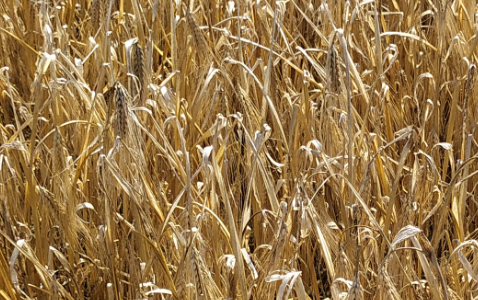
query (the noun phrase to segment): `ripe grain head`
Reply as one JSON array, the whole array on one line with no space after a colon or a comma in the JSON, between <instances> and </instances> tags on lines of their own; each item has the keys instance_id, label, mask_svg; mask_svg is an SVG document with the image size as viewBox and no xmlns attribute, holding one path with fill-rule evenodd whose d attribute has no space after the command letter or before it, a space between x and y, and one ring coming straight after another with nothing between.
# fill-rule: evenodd
<instances>
[{"instance_id":1,"label":"ripe grain head","mask_svg":"<svg viewBox=\"0 0 478 300\"><path fill-rule=\"evenodd\" d=\"M0 245L0 285L6 299L37 298L49 291L52 298L81 299L131 299L153 297L194 299L261 298L337 299L342 296L351 299L476 298L476 259L473 252L478 206L473 197L477 188L476 123L478 97L476 91L477 37L472 19L477 7L473 1L438 2L380 1L380 6L374 2L339 1L332 6L320 1L163 1L67 1L63 3L6 0L0 3Z\"/></svg>"}]
</instances>

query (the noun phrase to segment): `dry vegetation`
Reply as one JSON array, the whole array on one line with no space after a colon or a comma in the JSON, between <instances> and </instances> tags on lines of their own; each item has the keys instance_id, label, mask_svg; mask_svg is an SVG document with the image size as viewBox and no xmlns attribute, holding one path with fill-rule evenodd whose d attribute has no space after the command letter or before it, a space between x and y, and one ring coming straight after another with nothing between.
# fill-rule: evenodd
<instances>
[{"instance_id":1,"label":"dry vegetation","mask_svg":"<svg viewBox=\"0 0 478 300\"><path fill-rule=\"evenodd\" d=\"M3 0L0 4L0 298L9 299L401 299L476 299L478 295L478 203L474 196L478 184L477 125L478 116L476 3L471 0L402 0L350 1L290 0L286 1L142 0Z\"/></svg>"}]
</instances>

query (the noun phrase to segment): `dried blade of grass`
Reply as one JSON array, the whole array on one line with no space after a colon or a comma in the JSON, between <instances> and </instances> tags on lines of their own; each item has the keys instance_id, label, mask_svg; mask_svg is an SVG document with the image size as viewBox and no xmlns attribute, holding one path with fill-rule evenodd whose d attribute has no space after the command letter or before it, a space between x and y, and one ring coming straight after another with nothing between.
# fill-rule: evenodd
<instances>
[{"instance_id":1,"label":"dried blade of grass","mask_svg":"<svg viewBox=\"0 0 478 300\"><path fill-rule=\"evenodd\" d=\"M160 246L158 246L157 242L153 241L147 237L141 232L135 230L132 232L134 232L150 245L154 252L158 258L163 269L166 275L167 280L170 286L170 289L172 293L175 298L178 298L178 296L175 283L174 282L173 278L169 269L168 263Z\"/></svg>"},{"instance_id":2,"label":"dried blade of grass","mask_svg":"<svg viewBox=\"0 0 478 300\"><path fill-rule=\"evenodd\" d=\"M148 38L146 42L144 42L144 62L145 60L144 73L143 90L144 94L143 97L145 98L148 94L145 92L149 90L153 93L153 88L150 88L150 84L152 83L153 61L153 49L157 49L159 50L155 44L154 46L153 39L153 30L149 30L149 34ZM172 74L167 75L170 76L176 73L177 72L172 72Z\"/></svg>"},{"instance_id":3,"label":"dried blade of grass","mask_svg":"<svg viewBox=\"0 0 478 300\"><path fill-rule=\"evenodd\" d=\"M0 290L0 296L4 297L5 300L6 300L17 299L13 297L10 297L7 293L6 295L6 291L2 290Z\"/></svg>"},{"instance_id":4,"label":"dried blade of grass","mask_svg":"<svg viewBox=\"0 0 478 300\"><path fill-rule=\"evenodd\" d=\"M385 121L386 126L385 130L387 138L387 141L392 141L393 139L393 132L392 121L390 112L391 108L390 89L390 87L384 83L382 83L383 97L383 98L382 102L384 107Z\"/></svg>"},{"instance_id":5,"label":"dried blade of grass","mask_svg":"<svg viewBox=\"0 0 478 300\"><path fill-rule=\"evenodd\" d=\"M17 244L18 248L15 248L12 252L11 257L9 263L11 278L12 283L17 291L21 293L20 294L28 299L32 299L31 298L27 296L25 292L21 289L19 282L18 276L18 272L16 271L14 266L16 261L18 260L18 257L20 253L19 249L24 247L25 243L25 239L21 239L17 241Z\"/></svg>"},{"instance_id":6,"label":"dried blade of grass","mask_svg":"<svg viewBox=\"0 0 478 300\"><path fill-rule=\"evenodd\" d=\"M39 113L44 101L41 96L41 82L51 62L56 57L44 53L44 54L38 64L37 73L32 87L33 91L32 98L33 96L34 109L32 121L32 128L31 135L28 152L29 154L29 161L28 165L31 166L33 163L34 158L35 140L37 138L38 124ZM30 222L30 205L36 206L36 202L37 200L34 191L36 184L34 184L33 172L29 171L31 169L27 167L26 174L27 181L28 187L28 191L26 195L25 204L27 222ZM39 223L36 223L36 227L39 228ZM37 222L37 218L34 218L34 221Z\"/></svg>"},{"instance_id":7,"label":"dried blade of grass","mask_svg":"<svg viewBox=\"0 0 478 300\"><path fill-rule=\"evenodd\" d=\"M108 32L110 16L111 16L111 11L112 5L114 0L110 0L110 4L108 9L106 25L106 36L103 47L102 51L104 58L109 58L110 50L110 39L111 33ZM100 69L100 73L98 78L97 85L93 102L96 100L97 95L99 91L103 91L105 75L106 71L106 66L102 65ZM80 153L84 153L88 148L89 138L91 130L90 124L84 135L84 141L80 150ZM89 156L81 156L78 165L80 166L84 166L85 161ZM83 170L84 169L80 168L76 170L75 179L79 178ZM90 114L89 124L93 123L92 120L94 120L95 114ZM107 148L106 139L105 140L104 145L106 150ZM106 119L109 120L109 114ZM111 80L111 77L107 79ZM113 101L109 102L112 103Z\"/></svg>"},{"instance_id":8,"label":"dried blade of grass","mask_svg":"<svg viewBox=\"0 0 478 300\"><path fill-rule=\"evenodd\" d=\"M110 0L109 3L109 5L107 11L106 20L105 31L107 34L108 35L111 18L112 11L114 0ZM109 53L109 51L108 47L110 46L109 43L105 43L104 46L104 53ZM108 58L109 54L104 57Z\"/></svg>"},{"instance_id":9,"label":"dried blade of grass","mask_svg":"<svg viewBox=\"0 0 478 300\"><path fill-rule=\"evenodd\" d=\"M405 162L411 149L413 143L414 137L413 131L412 130L410 136L405 146L402 151L397 169L395 171L397 175L392 186L392 190L390 195L390 199L388 204L386 217L384 225L384 231L388 238L390 236L389 229L391 226L391 220L393 209L394 207L398 207L399 203L395 200L397 195L399 186L399 182ZM385 248L386 244L382 244L382 253L384 253Z\"/></svg>"},{"instance_id":10,"label":"dried blade of grass","mask_svg":"<svg viewBox=\"0 0 478 300\"><path fill-rule=\"evenodd\" d=\"M307 211L309 215L309 219L313 221L313 225L314 223L313 229L315 229L317 237L320 242L320 246L322 250L324 256L324 260L327 267L327 273L330 275L328 276L331 280L335 278L335 269L332 257L331 251L326 239L325 238L320 225L319 224L317 220L317 217L310 208Z\"/></svg>"},{"instance_id":11,"label":"dried blade of grass","mask_svg":"<svg viewBox=\"0 0 478 300\"><path fill-rule=\"evenodd\" d=\"M401 32L397 32L387 31L389 32L384 32L380 34L380 37L394 36L398 36L411 39L416 40L423 43L424 44L432 50L436 52L437 50L438 49L427 41L423 39L416 35L408 33Z\"/></svg>"},{"instance_id":12,"label":"dried blade of grass","mask_svg":"<svg viewBox=\"0 0 478 300\"><path fill-rule=\"evenodd\" d=\"M14 286L13 287L11 275L6 272L9 268L4 256L3 251L0 251L0 284L5 288L1 291L2 293L0 295L6 299L17 299Z\"/></svg>"},{"instance_id":13,"label":"dried blade of grass","mask_svg":"<svg viewBox=\"0 0 478 300\"><path fill-rule=\"evenodd\" d=\"M109 177L106 171L106 165L107 155L101 154L98 159L97 164L97 171L100 184L100 189L103 194L105 222L106 224L99 227L100 235L99 233L100 243L104 243L105 254L109 259L109 267L111 271L110 278L114 283L108 283L109 287L108 293L114 298L119 297L119 286L117 274L117 267L114 260L116 250L114 242L114 232L116 225L116 223L113 218L116 212L114 210L115 207L110 205L107 192L112 191L108 189L107 184Z\"/></svg>"},{"instance_id":14,"label":"dried blade of grass","mask_svg":"<svg viewBox=\"0 0 478 300\"><path fill-rule=\"evenodd\" d=\"M135 123L150 139L160 152L167 160L170 164L172 168L174 173L179 172L175 175L183 182L187 181L186 180L186 173L180 162L180 159L170 143L170 141L166 135L163 129L159 125L154 118L151 111L143 109L140 110L147 112L151 119L155 132L159 135L161 139L164 144L164 148L156 139L155 136L151 133L153 130L145 128L140 122L136 122L137 119L132 119L137 123ZM169 121L167 120L175 117L172 116L165 121L164 126Z\"/></svg>"},{"instance_id":15,"label":"dried blade of grass","mask_svg":"<svg viewBox=\"0 0 478 300\"><path fill-rule=\"evenodd\" d=\"M351 64L350 56L348 50L346 41L343 34L343 30L337 30L338 37L341 43L342 50L344 54L344 59L346 71L347 91L347 120L348 150L348 179L350 184L355 188L355 176L354 153L354 141L353 124L354 120L353 115L353 111L351 95L352 91L350 69L349 65ZM353 202L353 193L349 193L348 206L352 206Z\"/></svg>"},{"instance_id":16,"label":"dried blade of grass","mask_svg":"<svg viewBox=\"0 0 478 300\"><path fill-rule=\"evenodd\" d=\"M125 179L117 165L107 157L105 159L106 165L111 175L115 178L119 185L125 193L139 205L140 205L141 202L137 199L137 193L134 189L132 185Z\"/></svg>"},{"instance_id":17,"label":"dried blade of grass","mask_svg":"<svg viewBox=\"0 0 478 300\"><path fill-rule=\"evenodd\" d=\"M478 276L473 268L472 264L469 261L463 253L462 251L457 251L459 259L469 276L475 280L476 281L478 281Z\"/></svg>"},{"instance_id":18,"label":"dried blade of grass","mask_svg":"<svg viewBox=\"0 0 478 300\"><path fill-rule=\"evenodd\" d=\"M386 261L379 265L378 274L378 279L380 288L378 290L380 300L401 300L400 294L394 284L390 275L388 271L388 262Z\"/></svg>"},{"instance_id":19,"label":"dried blade of grass","mask_svg":"<svg viewBox=\"0 0 478 300\"><path fill-rule=\"evenodd\" d=\"M461 157L462 160L466 161L470 156L472 138L472 134L469 134L470 130L468 125L469 121L468 111L469 113L469 103L476 72L476 66L472 63L468 69L467 77L464 88L464 96L462 116L462 134ZM460 241L463 241L465 235L463 226L464 222L464 215L465 201L467 197L468 181L462 183L457 203L452 203L452 211L456 217L459 236ZM469 166L467 165L463 171L463 177L467 177L469 173Z\"/></svg>"},{"instance_id":20,"label":"dried blade of grass","mask_svg":"<svg viewBox=\"0 0 478 300\"><path fill-rule=\"evenodd\" d=\"M242 248L241 251L243 255L244 260L245 260L248 267L251 273L253 280L257 280L258 276L258 274L253 262L249 254L246 249Z\"/></svg>"},{"instance_id":21,"label":"dried blade of grass","mask_svg":"<svg viewBox=\"0 0 478 300\"><path fill-rule=\"evenodd\" d=\"M131 2L134 14L134 21L139 42L144 44L145 40L143 25L142 19L145 15L143 11L141 6L141 2L138 0L133 0ZM144 22L144 25L147 29L147 24L148 23Z\"/></svg>"},{"instance_id":22,"label":"dried blade of grass","mask_svg":"<svg viewBox=\"0 0 478 300\"><path fill-rule=\"evenodd\" d=\"M382 57L382 49L380 35L380 31L379 18L381 17L381 13L382 11L380 6L378 10L377 8L377 3L374 3L373 8L374 6L374 22L375 44L375 58L376 62L375 63L377 67L377 78L381 78L383 70Z\"/></svg>"},{"instance_id":23,"label":"dried blade of grass","mask_svg":"<svg viewBox=\"0 0 478 300\"><path fill-rule=\"evenodd\" d=\"M52 263L51 265L53 255L55 256L60 263L64 269L64 271L65 271L71 275L72 271L72 269L65 256L58 250L51 246L49 248L49 266L52 266Z\"/></svg>"},{"instance_id":24,"label":"dried blade of grass","mask_svg":"<svg viewBox=\"0 0 478 300\"><path fill-rule=\"evenodd\" d=\"M14 247L18 254L16 255L21 254L33 264L38 274L43 285L48 288L52 278L50 274L46 268L39 262L30 246L24 240L19 244L16 243L2 231L0 229L0 234ZM61 284L59 285L59 289L62 296L70 300L74 300ZM11 269L17 258L16 257L14 261L10 260L10 267ZM14 258L13 253L11 258ZM25 246L28 249L24 249Z\"/></svg>"},{"instance_id":25,"label":"dried blade of grass","mask_svg":"<svg viewBox=\"0 0 478 300\"><path fill-rule=\"evenodd\" d=\"M395 247L400 243L422 232L422 230L417 227L410 225L408 225L404 227L400 229L400 230L396 235L390 246L389 253L394 250Z\"/></svg>"},{"instance_id":26,"label":"dried blade of grass","mask_svg":"<svg viewBox=\"0 0 478 300\"><path fill-rule=\"evenodd\" d=\"M147 180L147 178L145 174L146 173L141 170L139 172L142 183L143 181L143 186L145 190L146 194L146 195L153 210L158 217L160 222L164 222L165 217L163 212L159 206L156 198L151 187L152 183L151 182Z\"/></svg>"},{"instance_id":27,"label":"dried blade of grass","mask_svg":"<svg viewBox=\"0 0 478 300\"><path fill-rule=\"evenodd\" d=\"M294 133L296 130L297 123L298 117L297 119L299 108L299 106L296 102L293 106L291 120L289 124L289 156L293 156L293 151L296 150L296 144L292 141L294 141Z\"/></svg>"},{"instance_id":28,"label":"dried blade of grass","mask_svg":"<svg viewBox=\"0 0 478 300\"><path fill-rule=\"evenodd\" d=\"M198 94L195 98L192 103L192 119L193 121L197 120L197 116L201 111L201 107L204 103L205 97L206 97L208 88L213 82L212 80L216 77L216 74L220 72L220 69L216 69L211 65L205 80L203 84L201 84L202 87Z\"/></svg>"},{"instance_id":29,"label":"dried blade of grass","mask_svg":"<svg viewBox=\"0 0 478 300\"><path fill-rule=\"evenodd\" d=\"M193 210L191 190L192 181L194 177L198 174L200 170L199 170L191 177L190 170L190 166L189 155L186 149L186 145L179 122L175 116L168 118L171 122L173 119L176 126L177 132L179 132L182 151L186 154L185 162L186 160L186 165L184 169L180 168L182 174L184 174L185 184L184 188L180 191L169 211L166 217L161 230L160 229L160 234L164 233L165 228L171 217L175 207L178 205L181 199L182 195L186 192L188 215L188 223L190 228L195 227L195 220ZM180 158L174 157L174 161L178 162ZM180 163L177 164L179 169ZM166 120L165 123L166 124L168 120ZM176 153L173 150L172 153ZM167 140L165 136L165 140Z\"/></svg>"},{"instance_id":30,"label":"dried blade of grass","mask_svg":"<svg viewBox=\"0 0 478 300\"><path fill-rule=\"evenodd\" d=\"M309 26L313 29L315 33L317 33L322 41L327 41L327 37L323 34L315 24L303 11L296 2L295 0L290 1L292 2L297 10L307 22Z\"/></svg>"},{"instance_id":31,"label":"dried blade of grass","mask_svg":"<svg viewBox=\"0 0 478 300\"><path fill-rule=\"evenodd\" d=\"M65 156L69 155L65 152L63 138L57 126L54 130L52 156L53 165L52 172L54 177L53 184L54 182L53 190L54 196L52 195L58 202L59 207L58 212L63 213L60 217L62 227L63 227L66 234L66 239L72 248L77 248L79 244L78 237L83 236L85 241L91 244L91 238L87 229L80 221L75 211L76 204L70 179L70 173L69 166L67 166ZM73 253L69 251L69 256L70 264L73 264L74 260Z\"/></svg>"},{"instance_id":32,"label":"dried blade of grass","mask_svg":"<svg viewBox=\"0 0 478 300\"><path fill-rule=\"evenodd\" d=\"M312 66L319 76L323 81L327 82L327 61L325 68L321 65L313 58L307 53L311 51L311 49L304 49L300 46L296 46L296 48L301 54L307 58L307 60ZM315 86L319 88L323 88L323 86L322 85L317 83L312 76L307 76L309 82L314 84ZM305 77L306 77L305 70L301 70L303 71L299 73ZM273 53L277 56L276 52ZM289 64L285 59L284 61ZM282 59L284 59L280 56L278 56ZM322 50L318 51L321 52ZM295 65L294 68L295 70Z\"/></svg>"},{"instance_id":33,"label":"dried blade of grass","mask_svg":"<svg viewBox=\"0 0 478 300\"><path fill-rule=\"evenodd\" d=\"M379 176L382 189L385 195L390 195L390 188L388 183L389 183L387 176L385 172L383 161L384 163L384 161L381 154L379 150L378 144L377 142L378 138L376 135L372 143L372 149L376 154L371 161L371 162L375 160L376 162L376 168ZM365 186L363 184L361 187L361 192ZM364 179L364 183L366 182Z\"/></svg>"},{"instance_id":34,"label":"dried blade of grass","mask_svg":"<svg viewBox=\"0 0 478 300\"><path fill-rule=\"evenodd\" d=\"M176 124L176 131L179 135L179 138L182 152L183 152L185 164L185 168L184 169L186 177L186 182L185 184L187 205L186 207L188 211L188 221L189 229L196 227L196 220L194 214L192 202L192 184L190 159L189 153L186 146L186 141L178 118L175 117L170 120L174 120Z\"/></svg>"},{"instance_id":35,"label":"dried blade of grass","mask_svg":"<svg viewBox=\"0 0 478 300\"><path fill-rule=\"evenodd\" d=\"M455 92L451 100L451 105L450 109L451 109L447 124L445 142L451 145L455 132L455 124L459 116L458 117L459 111L458 107L459 105L459 82L457 82L454 87ZM453 163L453 159L446 155L444 158L442 169L442 178L446 178L447 176L449 165Z\"/></svg>"},{"instance_id":36,"label":"dried blade of grass","mask_svg":"<svg viewBox=\"0 0 478 300\"><path fill-rule=\"evenodd\" d=\"M432 240L432 247L436 249L441 239L443 230L447 218L450 212L450 208L449 208L453 193L456 186L458 182L459 178L461 178L460 174L463 169L471 163L478 159L478 154L471 157L462 163L459 168L456 172L454 177L450 180L449 186L446 193L440 203L437 204L437 206L441 203L442 208L439 214L439 220L434 230L434 234Z\"/></svg>"},{"instance_id":37,"label":"dried blade of grass","mask_svg":"<svg viewBox=\"0 0 478 300\"><path fill-rule=\"evenodd\" d=\"M410 225L408 225L400 229L400 230L396 235L390 246L387 254L384 258L381 263L379 276L381 276L380 280L385 289L390 289L388 295L394 298L398 296L395 286L393 283L387 270L389 257L393 254L396 255L396 250L401 249L396 246L401 243L409 239L414 238L418 235L422 233L422 230L417 227ZM421 250L421 248L406 248L410 249Z\"/></svg>"},{"instance_id":38,"label":"dried blade of grass","mask_svg":"<svg viewBox=\"0 0 478 300\"><path fill-rule=\"evenodd\" d=\"M213 153L211 159L212 164L214 173L219 187L222 198L226 208L226 213L231 241L232 248L236 259L235 269L236 269L235 273L238 278L240 285L240 291L243 297L248 298L247 287L244 267L241 250L241 245L239 237L237 232L236 224L232 210L230 201L231 201L227 194L226 185L223 179L221 171L216 158L216 151L217 150L213 149Z\"/></svg>"},{"instance_id":39,"label":"dried blade of grass","mask_svg":"<svg viewBox=\"0 0 478 300\"><path fill-rule=\"evenodd\" d=\"M300 271L291 271L286 274L282 275L274 274L265 279L267 283L268 282L281 281L281 284L278 291L277 290L277 295L276 299L289 299L289 296L292 291L293 288L295 283L299 277L301 273ZM288 287L287 291L286 292L287 285Z\"/></svg>"},{"instance_id":40,"label":"dried blade of grass","mask_svg":"<svg viewBox=\"0 0 478 300\"><path fill-rule=\"evenodd\" d=\"M7 67L3 67L5 68L0 69L0 71L4 72L5 74L6 83L8 91L7 96L8 94L8 98L10 98L11 107L15 107L13 90L14 91L12 84L10 82L9 68ZM24 133L23 135L23 130L18 130L20 129L22 125L20 123L19 117L16 109L13 110L14 115L15 123L19 134L20 142L24 142L25 140Z\"/></svg>"},{"instance_id":41,"label":"dried blade of grass","mask_svg":"<svg viewBox=\"0 0 478 300\"><path fill-rule=\"evenodd\" d=\"M427 258L431 259L433 264L439 268L435 270L441 274L440 270L438 265L435 265L436 257L433 260L434 255L434 251L430 244L426 244L422 245L414 235L411 239L413 245L417 248L422 249L422 251L417 252L418 257L426 278L429 284L430 290L434 299L442 299L441 294L438 288L439 286L437 279L434 274L432 267L429 263ZM445 286L441 286L445 289L443 291L444 299L448 299L448 294L446 288L446 283ZM420 239L423 241L426 239Z\"/></svg>"},{"instance_id":42,"label":"dried blade of grass","mask_svg":"<svg viewBox=\"0 0 478 300\"><path fill-rule=\"evenodd\" d=\"M79 93L81 101L80 103L87 109L90 109L96 105L96 97L91 102L91 90L82 75L82 72L71 62L67 56L62 53L59 53L58 56L61 60L56 63L58 66L61 72L65 73L66 77L67 77L77 93ZM97 115L101 114L97 111L91 114L91 120L95 120L93 121L98 122L102 119ZM97 106L95 107L99 110Z\"/></svg>"},{"instance_id":43,"label":"dried blade of grass","mask_svg":"<svg viewBox=\"0 0 478 300\"><path fill-rule=\"evenodd\" d=\"M466 165L463 170L463 175L462 175L465 180L460 181L461 186L459 191L459 195L457 198L453 197L452 203L451 212L454 217L456 221L458 236L460 242L464 241L465 235L465 230L464 226L465 222L466 199L468 198L468 185L469 165ZM464 159L465 161L469 159L471 150L472 138L472 134L468 134L465 140L465 136L463 136L463 144L466 145L464 151Z\"/></svg>"},{"instance_id":44,"label":"dried blade of grass","mask_svg":"<svg viewBox=\"0 0 478 300\"><path fill-rule=\"evenodd\" d=\"M277 23L277 19L278 7L276 2L275 2L274 12L274 16L272 22L272 33L270 43L270 50L268 54L268 60L264 78L264 90L266 95L270 97L271 95L271 91L273 68L273 50L275 42L277 26L280 26ZM264 97L262 100L261 115L261 122L266 124L267 108L267 102Z\"/></svg>"},{"instance_id":45,"label":"dried blade of grass","mask_svg":"<svg viewBox=\"0 0 478 300\"><path fill-rule=\"evenodd\" d=\"M45 53L42 53L36 50L22 39L20 38L16 35L8 31L7 29L3 28L0 27L0 30L14 39L20 43L21 45L35 54L35 56L39 56L38 55L42 56Z\"/></svg>"},{"instance_id":46,"label":"dried blade of grass","mask_svg":"<svg viewBox=\"0 0 478 300\"><path fill-rule=\"evenodd\" d=\"M271 206L274 212L279 211L279 204L270 175L267 170L265 165L259 154L260 148L258 149L255 141L253 141L247 130L247 129L243 122L238 117L239 125L243 128L245 135L246 140L252 151L254 156L254 164L251 170L251 179L248 191L251 189L252 185L253 173L255 170L256 161L262 176L263 176L263 182L266 188L266 191L270 201ZM267 123L264 127L264 131L263 136L267 136L265 139L267 139L270 135L269 131L271 130ZM248 192L245 200L247 201L249 197L248 196ZM265 142L265 140L261 142Z\"/></svg>"},{"instance_id":47,"label":"dried blade of grass","mask_svg":"<svg viewBox=\"0 0 478 300\"><path fill-rule=\"evenodd\" d=\"M174 72L179 71L178 60L178 46L176 32L176 14L175 16L173 1L169 1L170 11L170 25L171 35L170 33L171 38L170 42L171 52L171 67ZM176 116L179 117L179 96L180 96L177 92L176 95L178 97L176 105L177 105L176 110ZM179 81L181 76L173 78L173 83L177 88L179 85ZM179 0L179 5L181 2ZM179 6L177 9L179 10Z\"/></svg>"},{"instance_id":48,"label":"dried blade of grass","mask_svg":"<svg viewBox=\"0 0 478 300\"><path fill-rule=\"evenodd\" d=\"M289 148L283 127L280 119L276 109L273 103L265 90L263 86L257 77L251 69L243 63L237 61L230 58L226 58L223 62L234 64L238 64L242 66L249 74L254 80L259 87L263 95L267 101L270 109L274 117L274 121L276 122L276 126L279 128L282 140L281 141L283 144L286 150L286 152L289 152Z\"/></svg>"},{"instance_id":49,"label":"dried blade of grass","mask_svg":"<svg viewBox=\"0 0 478 300\"><path fill-rule=\"evenodd\" d=\"M242 42L264 50L272 53L276 56L278 57L297 72L302 75L304 75L304 70L295 64L290 60L283 55L265 46L258 43L245 38L241 38L230 34L229 32L219 28L213 27L211 29L216 30L221 32L227 35L229 39L240 41ZM321 88L324 87L315 80L316 79L311 78L310 82L314 84L317 88ZM311 58L310 61L311 62L313 66L317 67L316 62L315 64ZM321 72L318 73L320 74L325 73L325 71Z\"/></svg>"},{"instance_id":50,"label":"dried blade of grass","mask_svg":"<svg viewBox=\"0 0 478 300\"><path fill-rule=\"evenodd\" d=\"M475 240L468 240L461 243L456 247L450 255L448 261L453 258L451 257L455 254L458 254L459 258L460 261L465 269L472 278L476 281L478 281L478 276L469 261L463 253L463 248L468 246L473 248L473 252L476 253L475 251L478 249L478 242Z\"/></svg>"},{"instance_id":51,"label":"dried blade of grass","mask_svg":"<svg viewBox=\"0 0 478 300\"><path fill-rule=\"evenodd\" d=\"M270 254L270 257L265 267L266 275L275 270L281 269L281 258L284 254L286 249L287 238L289 235L288 229L285 220L287 217L288 206L283 200L280 204L280 209L277 213L278 217L280 218L276 234L274 234L275 237Z\"/></svg>"},{"instance_id":52,"label":"dried blade of grass","mask_svg":"<svg viewBox=\"0 0 478 300\"><path fill-rule=\"evenodd\" d=\"M242 0L238 0L237 15L238 19L237 26L236 28L239 39L236 56L237 56L240 63L244 64L244 48L242 40L243 35L242 34L243 25L242 24L243 9ZM248 89L249 85L247 83L247 79L245 70L241 69L238 70L239 74L239 78L240 86L245 89Z\"/></svg>"},{"instance_id":53,"label":"dried blade of grass","mask_svg":"<svg viewBox=\"0 0 478 300\"><path fill-rule=\"evenodd\" d=\"M396 134L400 134L399 136L392 141L391 141L384 146L379 148L375 153L374 155L368 164L368 165L363 176L364 179L360 189L360 193L362 193L365 187L365 183L367 182L368 174L373 163L375 159L379 157L380 153L387 149L398 142L404 139L409 138L409 136L412 132L413 128L410 126L399 131L401 132L396 132ZM387 180L385 183L388 182Z\"/></svg>"},{"instance_id":54,"label":"dried blade of grass","mask_svg":"<svg viewBox=\"0 0 478 300\"><path fill-rule=\"evenodd\" d=\"M390 248L390 244L391 245L390 241L387 236L381 228L380 224L379 224L371 210L366 203L355 189L347 180L345 180L345 183L350 187L352 192L354 193L355 197L359 202L363 208L369 219L373 224L376 228L375 229L379 232L383 239ZM347 179L341 174L334 174L325 179L323 183L318 188L316 193L322 188L329 179L336 176L341 178ZM404 271L404 273L407 278L408 282L411 282L411 280L406 272ZM402 266L400 262L399 262L401 269L404 270L403 266ZM311 198L313 199L316 196L314 195L315 196Z\"/></svg>"},{"instance_id":55,"label":"dried blade of grass","mask_svg":"<svg viewBox=\"0 0 478 300\"><path fill-rule=\"evenodd\" d=\"M270 135L270 127L265 124L263 132L256 132L256 139L252 141L248 139L249 144L253 151L253 156L249 178L249 180L244 200L244 205L245 209L250 209L251 199L251 193L254 188L255 178L256 168L258 165L263 177L267 192L270 198L272 208L274 212L277 212L279 207L277 199L273 190L271 190L272 186L267 175L267 172L262 161L261 157L259 153L263 148L266 141ZM243 217L240 223L243 228L239 228L242 232L247 224L250 214L243 212ZM249 136L246 130L246 137L250 138Z\"/></svg>"},{"instance_id":56,"label":"dried blade of grass","mask_svg":"<svg viewBox=\"0 0 478 300\"><path fill-rule=\"evenodd\" d=\"M213 211L205 205L198 202L194 202L192 203L208 213L211 214L218 223L220 228L223 233L226 240L230 241L230 234L226 226L218 215ZM247 261L246 257L245 260ZM240 249L243 250L245 249Z\"/></svg>"}]
</instances>

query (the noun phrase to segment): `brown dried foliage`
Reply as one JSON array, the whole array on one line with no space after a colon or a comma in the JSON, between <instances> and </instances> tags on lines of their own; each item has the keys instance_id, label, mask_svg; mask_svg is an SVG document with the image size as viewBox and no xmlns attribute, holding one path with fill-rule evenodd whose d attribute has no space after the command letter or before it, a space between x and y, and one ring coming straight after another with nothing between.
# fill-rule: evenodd
<instances>
[{"instance_id":1,"label":"brown dried foliage","mask_svg":"<svg viewBox=\"0 0 478 300\"><path fill-rule=\"evenodd\" d=\"M471 299L478 298L477 221L478 206L474 196L478 187L476 63L478 55L475 1L332 1L306 0L284 1L104 1L48 1L0 0L0 246L0 298L13 299L270 299Z\"/></svg>"}]
</instances>

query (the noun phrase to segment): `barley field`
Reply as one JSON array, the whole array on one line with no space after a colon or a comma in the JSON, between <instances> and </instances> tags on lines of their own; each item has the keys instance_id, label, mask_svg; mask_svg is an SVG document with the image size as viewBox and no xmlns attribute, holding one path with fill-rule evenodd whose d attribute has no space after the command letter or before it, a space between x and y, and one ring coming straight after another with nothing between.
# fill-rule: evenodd
<instances>
[{"instance_id":1,"label":"barley field","mask_svg":"<svg viewBox=\"0 0 478 300\"><path fill-rule=\"evenodd\" d=\"M478 148L478 89L477 84L478 4L471 0L366 0L362 1L322 0L1 0L0 9L0 299L260 299L351 299L478 299Z\"/></svg>"}]
</instances>

